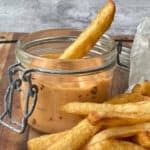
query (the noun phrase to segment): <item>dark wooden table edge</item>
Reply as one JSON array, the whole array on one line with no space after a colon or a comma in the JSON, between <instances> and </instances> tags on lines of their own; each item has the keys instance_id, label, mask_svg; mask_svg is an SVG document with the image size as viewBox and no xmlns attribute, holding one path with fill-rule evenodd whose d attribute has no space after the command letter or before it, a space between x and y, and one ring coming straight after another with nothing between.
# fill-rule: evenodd
<instances>
[{"instance_id":1,"label":"dark wooden table edge","mask_svg":"<svg viewBox=\"0 0 150 150\"><path fill-rule=\"evenodd\" d=\"M0 43L11 42L9 43L13 42L11 43L17 42L18 39L19 41L19 38L30 33L33 33L31 32L0 32ZM127 35L129 34L125 35L121 34L123 35L108 34L114 39L117 40L125 40L123 41L128 40L126 41L131 40L133 40L134 39L134 35ZM13 40L6 37L4 36L7 34L12 34L13 36Z\"/></svg>"}]
</instances>

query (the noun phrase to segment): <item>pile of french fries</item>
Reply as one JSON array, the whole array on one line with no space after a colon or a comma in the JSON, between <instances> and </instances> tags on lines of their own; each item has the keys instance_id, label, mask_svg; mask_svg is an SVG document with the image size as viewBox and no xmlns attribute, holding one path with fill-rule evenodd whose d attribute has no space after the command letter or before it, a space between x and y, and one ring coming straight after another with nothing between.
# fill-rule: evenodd
<instances>
[{"instance_id":1,"label":"pile of french fries","mask_svg":"<svg viewBox=\"0 0 150 150\"><path fill-rule=\"evenodd\" d=\"M69 113L74 114L85 116L85 118L74 127L72 129L59 133L47 135L32 139L28 141L28 149L31 150L145 150L150 148L150 87L150 81L145 81L140 84L134 86L131 93L127 93L115 96L110 99L106 102L101 104L95 103L89 103L73 102L65 105L61 107L61 111Z\"/></svg>"}]
</instances>

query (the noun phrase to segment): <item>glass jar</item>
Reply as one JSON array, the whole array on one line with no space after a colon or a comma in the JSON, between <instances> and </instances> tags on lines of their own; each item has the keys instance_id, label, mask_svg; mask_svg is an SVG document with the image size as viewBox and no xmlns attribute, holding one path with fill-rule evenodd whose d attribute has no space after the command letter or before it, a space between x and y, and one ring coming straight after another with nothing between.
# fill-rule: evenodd
<instances>
[{"instance_id":1,"label":"glass jar","mask_svg":"<svg viewBox=\"0 0 150 150\"><path fill-rule=\"evenodd\" d=\"M32 83L38 86L38 97L36 105L34 110L31 116L29 117L28 122L29 125L38 130L47 133L52 133L62 131L68 129L72 127L83 118L80 116L65 113L60 111L60 107L65 104L71 102L75 101L86 102L96 102L100 103L106 101L111 95L111 89L113 72L116 60L116 47L115 43L109 36L105 35L99 40L95 46L84 58L78 59L56 59L76 38L80 34L81 30L67 29L50 29L28 34L21 38L17 44L16 53L16 57L18 62L26 69L37 68L49 70L52 73L33 72L31 77ZM21 95L21 105L23 112L25 107L24 101L25 97L25 93L28 85L24 82L22 85L23 89ZM51 58L44 57L44 55L51 57Z\"/></svg>"}]
</instances>

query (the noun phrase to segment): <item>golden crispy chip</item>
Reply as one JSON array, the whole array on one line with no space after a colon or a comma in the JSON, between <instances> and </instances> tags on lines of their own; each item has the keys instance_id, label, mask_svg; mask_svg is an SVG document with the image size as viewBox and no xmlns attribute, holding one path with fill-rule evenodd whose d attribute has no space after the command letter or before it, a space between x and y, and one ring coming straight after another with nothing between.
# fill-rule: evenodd
<instances>
[{"instance_id":1,"label":"golden crispy chip","mask_svg":"<svg viewBox=\"0 0 150 150\"><path fill-rule=\"evenodd\" d=\"M134 141L139 144L146 148L150 148L150 131L144 131L146 132L141 132L139 133L134 137L133 138Z\"/></svg>"},{"instance_id":2,"label":"golden crispy chip","mask_svg":"<svg viewBox=\"0 0 150 150\"><path fill-rule=\"evenodd\" d=\"M141 83L141 94L146 96L150 96L150 81L145 81Z\"/></svg>"},{"instance_id":3,"label":"golden crispy chip","mask_svg":"<svg viewBox=\"0 0 150 150\"><path fill-rule=\"evenodd\" d=\"M150 121L150 112L148 113L141 113L140 111L132 113L133 112L128 113L124 112L113 112L109 111L111 112L93 112L89 113L88 118L89 120L92 124L96 124L101 121L102 122L107 123L107 120L110 119L119 119L120 121L125 120L128 124L129 122L134 124L137 123L141 123Z\"/></svg>"},{"instance_id":4,"label":"golden crispy chip","mask_svg":"<svg viewBox=\"0 0 150 150\"><path fill-rule=\"evenodd\" d=\"M46 135L35 138L32 139L28 141L27 146L28 144L28 150L42 150L42 149L44 150L54 143L55 142L63 138L64 136L64 135L68 134L69 130L67 131L66 131L54 134Z\"/></svg>"},{"instance_id":5,"label":"golden crispy chip","mask_svg":"<svg viewBox=\"0 0 150 150\"><path fill-rule=\"evenodd\" d=\"M85 30L85 31L81 33L74 43L69 46L64 52L61 56L61 57L59 58L64 59L81 58L86 55L89 50L91 50L100 37L107 31L111 24L113 20L115 12L115 5L113 1L111 0L109 0L103 7L97 15L96 17L91 23Z\"/></svg>"},{"instance_id":6,"label":"golden crispy chip","mask_svg":"<svg viewBox=\"0 0 150 150\"><path fill-rule=\"evenodd\" d=\"M87 146L89 147L84 150L146 150L146 149L140 146L130 142L117 140L110 139L112 140L105 140L101 142L98 142L94 144Z\"/></svg>"},{"instance_id":7,"label":"golden crispy chip","mask_svg":"<svg viewBox=\"0 0 150 150\"><path fill-rule=\"evenodd\" d=\"M143 124L138 124L130 126L124 126L109 128L102 131L101 131L91 138L91 139L88 144L89 145L99 142L100 142L107 139L114 138L126 137L130 137L135 135L140 132L145 131L150 131L150 123L141 123Z\"/></svg>"},{"instance_id":8,"label":"golden crispy chip","mask_svg":"<svg viewBox=\"0 0 150 150\"><path fill-rule=\"evenodd\" d=\"M147 100L149 100L149 97L141 95L140 93L124 93L126 94L121 94L113 97L104 103L117 104L119 104L130 103L142 101Z\"/></svg>"},{"instance_id":9,"label":"golden crispy chip","mask_svg":"<svg viewBox=\"0 0 150 150\"><path fill-rule=\"evenodd\" d=\"M115 104L102 103L102 104L86 102L85 103L79 102L74 102L63 105L60 109L65 112L68 113L80 115L88 115L89 113L94 111L106 113L107 112L115 112L122 113L120 112L131 113L135 113L139 111L139 109L141 113L146 113L150 112L150 98L147 99L149 100L139 102L131 103L121 104L113 105Z\"/></svg>"},{"instance_id":10,"label":"golden crispy chip","mask_svg":"<svg viewBox=\"0 0 150 150\"><path fill-rule=\"evenodd\" d=\"M132 88L131 92L132 90L132 93L141 93L141 84L137 84Z\"/></svg>"},{"instance_id":11,"label":"golden crispy chip","mask_svg":"<svg viewBox=\"0 0 150 150\"><path fill-rule=\"evenodd\" d=\"M46 150L76 150L78 149L86 143L96 132L100 130L101 126L101 124L96 124L98 125L94 126L87 120L89 119L85 119L83 120L73 128L70 131L70 132L58 141L56 142Z\"/></svg>"}]
</instances>

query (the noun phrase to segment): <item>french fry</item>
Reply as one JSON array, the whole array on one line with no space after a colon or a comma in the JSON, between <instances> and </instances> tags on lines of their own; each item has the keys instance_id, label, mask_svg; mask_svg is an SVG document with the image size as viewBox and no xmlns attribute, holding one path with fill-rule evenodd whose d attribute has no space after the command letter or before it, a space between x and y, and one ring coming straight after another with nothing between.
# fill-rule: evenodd
<instances>
[{"instance_id":1,"label":"french fry","mask_svg":"<svg viewBox=\"0 0 150 150\"><path fill-rule=\"evenodd\" d=\"M144 80L141 84L137 84L133 87L132 92L133 93L139 93L145 96L150 96L150 81L145 80L145 82Z\"/></svg>"},{"instance_id":2,"label":"french fry","mask_svg":"<svg viewBox=\"0 0 150 150\"><path fill-rule=\"evenodd\" d=\"M135 135L140 132L149 131L150 131L150 123L141 123L143 124L138 124L130 126L123 126L111 128L106 129L98 133L94 136L91 139L87 145L89 145L99 142L103 141L103 140L116 138L125 137L130 137Z\"/></svg>"},{"instance_id":3,"label":"french fry","mask_svg":"<svg viewBox=\"0 0 150 150\"><path fill-rule=\"evenodd\" d=\"M148 99L149 100L139 102L131 103L121 104L113 105L115 104L110 104L102 103L102 104L86 102L85 103L79 102L74 102L63 105L60 109L65 112L68 113L80 115L88 115L89 113L94 111L106 113L109 112L114 112L123 113L121 112L130 113L135 113L139 111L139 109L142 114L145 113L149 113L150 111L150 100Z\"/></svg>"},{"instance_id":4,"label":"french fry","mask_svg":"<svg viewBox=\"0 0 150 150\"><path fill-rule=\"evenodd\" d=\"M91 50L100 37L107 31L111 24L113 20L115 12L115 5L113 1L112 0L108 0L108 1L103 7L97 15L96 17L91 23L85 30L85 31L81 33L74 43L69 46L60 57L60 59L68 59L77 58L81 58L86 55L89 50Z\"/></svg>"},{"instance_id":5,"label":"french fry","mask_svg":"<svg viewBox=\"0 0 150 150\"><path fill-rule=\"evenodd\" d=\"M141 94L146 96L150 96L150 81L145 81L141 83Z\"/></svg>"},{"instance_id":6,"label":"french fry","mask_svg":"<svg viewBox=\"0 0 150 150\"><path fill-rule=\"evenodd\" d=\"M70 132L61 139L60 140L56 142L47 149L48 150L76 150L78 149L85 144L86 144L86 143L96 132L100 130L101 126L101 124L96 124L98 125L94 126L87 120L89 119L85 119L80 122L80 123L70 130Z\"/></svg>"},{"instance_id":7,"label":"french fry","mask_svg":"<svg viewBox=\"0 0 150 150\"><path fill-rule=\"evenodd\" d=\"M107 124L107 120L112 119L119 119L120 121L123 120L127 122L128 123L134 124L135 123L141 123L150 121L150 113L142 113L139 111L135 113L134 113L118 112L120 113L116 112L93 112L89 113L88 117L89 121L93 124L95 124L101 121L103 121L104 123L106 122Z\"/></svg>"},{"instance_id":8,"label":"french fry","mask_svg":"<svg viewBox=\"0 0 150 150\"><path fill-rule=\"evenodd\" d=\"M121 94L113 97L111 98L107 101L104 103L115 104L119 104L130 103L142 101L147 100L149 100L149 97L141 95L140 93L124 93L126 94Z\"/></svg>"},{"instance_id":9,"label":"french fry","mask_svg":"<svg viewBox=\"0 0 150 150\"><path fill-rule=\"evenodd\" d=\"M54 134L45 135L35 138L32 139L27 142L28 148L28 150L43 150L41 149L45 150L46 149L55 142L61 139L67 134L68 134L69 130L67 131L66 131Z\"/></svg>"},{"instance_id":10,"label":"french fry","mask_svg":"<svg viewBox=\"0 0 150 150\"><path fill-rule=\"evenodd\" d=\"M131 92L132 90L132 93L141 93L141 84L137 84L132 88Z\"/></svg>"},{"instance_id":11,"label":"french fry","mask_svg":"<svg viewBox=\"0 0 150 150\"><path fill-rule=\"evenodd\" d=\"M136 144L130 142L117 140L103 140L105 141L94 143L96 144L88 145L90 146L86 149L84 150L146 150L146 149Z\"/></svg>"},{"instance_id":12,"label":"french fry","mask_svg":"<svg viewBox=\"0 0 150 150\"><path fill-rule=\"evenodd\" d=\"M133 136L133 140L137 143L146 148L150 148L150 131L148 132L141 132L136 135L135 136L134 138Z\"/></svg>"}]
</instances>

